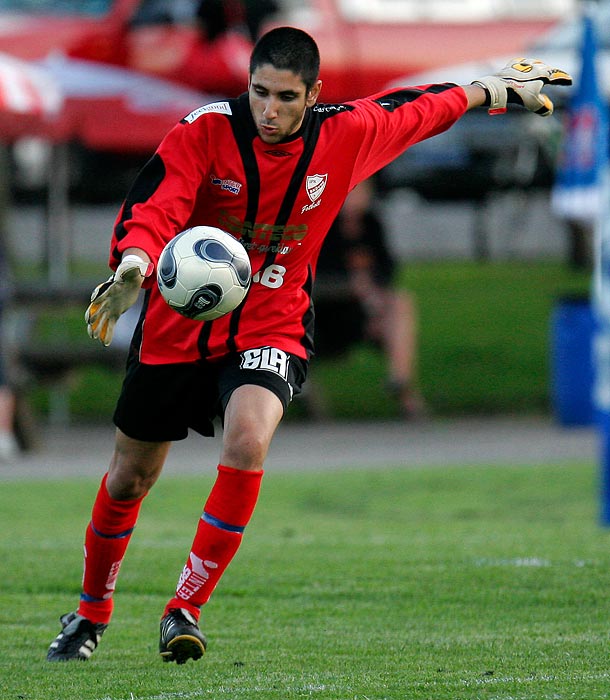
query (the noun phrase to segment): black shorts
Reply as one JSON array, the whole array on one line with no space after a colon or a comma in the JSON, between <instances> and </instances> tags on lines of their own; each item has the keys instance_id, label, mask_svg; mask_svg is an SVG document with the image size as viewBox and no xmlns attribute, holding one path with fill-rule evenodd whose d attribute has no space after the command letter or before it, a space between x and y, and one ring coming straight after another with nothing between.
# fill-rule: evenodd
<instances>
[{"instance_id":1,"label":"black shorts","mask_svg":"<svg viewBox=\"0 0 610 700\"><path fill-rule=\"evenodd\" d=\"M136 357L130 357L122 387L113 418L115 425L129 437L144 441L174 441L186 438L190 428L205 436L214 436L214 418L223 416L224 410L233 391L240 386L248 384L262 386L273 392L281 401L285 411L292 398L299 393L306 378L308 363L301 358L271 347L261 347L233 354L216 363L203 360L192 363L153 365L141 363Z\"/></svg>"}]
</instances>

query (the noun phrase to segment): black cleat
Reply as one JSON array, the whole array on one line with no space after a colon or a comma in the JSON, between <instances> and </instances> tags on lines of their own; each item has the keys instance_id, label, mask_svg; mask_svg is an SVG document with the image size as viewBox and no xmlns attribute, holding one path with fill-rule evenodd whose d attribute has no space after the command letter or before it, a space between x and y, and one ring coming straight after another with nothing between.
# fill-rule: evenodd
<instances>
[{"instance_id":1,"label":"black cleat","mask_svg":"<svg viewBox=\"0 0 610 700\"><path fill-rule=\"evenodd\" d=\"M172 609L162 619L160 625L160 635L159 652L165 662L174 661L178 664L184 664L189 659L197 660L203 656L207 646L207 640L201 632L193 615L185 609Z\"/></svg>"},{"instance_id":2,"label":"black cleat","mask_svg":"<svg viewBox=\"0 0 610 700\"><path fill-rule=\"evenodd\" d=\"M60 617L62 630L51 644L47 654L47 661L65 661L76 660L87 661L98 645L102 635L107 627L104 623L94 623L75 612L71 612Z\"/></svg>"}]
</instances>

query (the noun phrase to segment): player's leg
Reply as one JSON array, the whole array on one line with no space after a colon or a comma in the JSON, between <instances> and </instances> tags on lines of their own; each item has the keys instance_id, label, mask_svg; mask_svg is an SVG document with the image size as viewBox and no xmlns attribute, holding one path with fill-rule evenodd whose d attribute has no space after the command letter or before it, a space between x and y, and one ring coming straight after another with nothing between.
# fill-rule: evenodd
<instances>
[{"instance_id":1,"label":"player's leg","mask_svg":"<svg viewBox=\"0 0 610 700\"><path fill-rule=\"evenodd\" d=\"M108 473L104 475L94 502L91 519L86 529L84 551L84 570L81 596L77 611L61 616L62 630L49 648L47 659L51 661L87 660L96 647L112 616L114 590L123 559L137 521L142 501L160 474L169 448L170 442L144 442L132 439L117 429L115 447Z\"/></svg>"},{"instance_id":2,"label":"player's leg","mask_svg":"<svg viewBox=\"0 0 610 700\"><path fill-rule=\"evenodd\" d=\"M98 491L93 508L92 517L85 536L85 562L82 595L78 611L61 617L62 630L51 646L47 658L52 661L89 658L111 617L115 583L122 560L137 519L142 500L160 474L171 442L187 437L191 404L201 406L202 398L210 394L212 404L216 399L216 388L201 383L198 369L191 365L152 366L140 364L133 356L130 361L114 415L117 430L114 450L109 469ZM203 434L213 435L213 428L206 413L202 412L196 428Z\"/></svg>"},{"instance_id":3,"label":"player's leg","mask_svg":"<svg viewBox=\"0 0 610 700\"><path fill-rule=\"evenodd\" d=\"M223 447L214 485L206 501L188 558L180 577L174 597L167 603L161 625L160 652L164 660L184 663L188 658L198 659L205 651L206 641L197 628L201 608L209 599L214 589L239 548L246 527L252 515L258 498L263 472L263 463L276 428L283 416L283 407L276 395L266 388L253 385L244 385L233 391L225 412Z\"/></svg>"},{"instance_id":4,"label":"player's leg","mask_svg":"<svg viewBox=\"0 0 610 700\"><path fill-rule=\"evenodd\" d=\"M223 446L216 480L203 509L188 558L178 582L176 592L166 606L161 623L160 652L164 660L184 663L188 658L198 659L205 650L206 642L197 625L201 608L207 601L241 544L243 533L255 508L263 474L263 464L275 431L292 396L300 391L306 372L306 363L278 350L262 348L261 362L267 369L243 369L257 364L257 356L243 354L220 376L220 394L225 404Z\"/></svg>"},{"instance_id":5,"label":"player's leg","mask_svg":"<svg viewBox=\"0 0 610 700\"><path fill-rule=\"evenodd\" d=\"M117 428L115 447L108 473L104 476L94 503L91 520L87 528L85 540L85 561L82 593L78 613L93 622L108 624L112 615L114 590L122 561L137 521L142 501L161 473L171 442L146 442L132 439Z\"/></svg>"}]
</instances>

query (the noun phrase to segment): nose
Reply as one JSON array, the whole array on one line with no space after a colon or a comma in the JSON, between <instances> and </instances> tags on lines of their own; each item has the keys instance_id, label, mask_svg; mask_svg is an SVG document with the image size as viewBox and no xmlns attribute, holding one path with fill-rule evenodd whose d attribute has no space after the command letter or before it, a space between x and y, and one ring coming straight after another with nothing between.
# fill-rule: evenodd
<instances>
[{"instance_id":1,"label":"nose","mask_svg":"<svg viewBox=\"0 0 610 700\"><path fill-rule=\"evenodd\" d=\"M264 117L268 119L272 119L276 118L278 113L277 104L277 100L270 98L265 102L265 108L263 113Z\"/></svg>"}]
</instances>

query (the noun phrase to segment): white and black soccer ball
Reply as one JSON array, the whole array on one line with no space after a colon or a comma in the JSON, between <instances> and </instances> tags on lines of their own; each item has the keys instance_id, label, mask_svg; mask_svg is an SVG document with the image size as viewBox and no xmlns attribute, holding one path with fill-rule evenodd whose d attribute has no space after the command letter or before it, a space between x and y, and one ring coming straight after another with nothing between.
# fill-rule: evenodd
<instances>
[{"instance_id":1,"label":"white and black soccer ball","mask_svg":"<svg viewBox=\"0 0 610 700\"><path fill-rule=\"evenodd\" d=\"M161 294L170 307L185 317L200 321L214 320L234 310L244 299L251 283L251 266L247 252L240 242L230 234L218 228L207 226L195 226L180 233L167 244L160 255L157 267L157 282Z\"/></svg>"}]
</instances>

